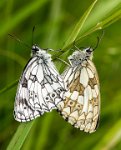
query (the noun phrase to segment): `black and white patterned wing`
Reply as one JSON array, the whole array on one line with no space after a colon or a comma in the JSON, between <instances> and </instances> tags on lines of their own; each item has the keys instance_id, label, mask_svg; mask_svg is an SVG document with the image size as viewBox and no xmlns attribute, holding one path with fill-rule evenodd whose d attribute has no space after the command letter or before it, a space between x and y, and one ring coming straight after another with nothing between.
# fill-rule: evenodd
<instances>
[{"instance_id":1,"label":"black and white patterned wing","mask_svg":"<svg viewBox=\"0 0 121 150\"><path fill-rule=\"evenodd\" d=\"M39 87L39 82L37 81L38 75L38 71L40 67L41 66L37 64L37 57L33 57L26 66L24 70L20 79L16 95L14 107L14 116L15 120L19 121L20 122L24 122L32 120L37 117L44 113L43 112L39 102L38 96L39 96L37 91ZM42 75L41 78L38 79L41 80L43 79Z\"/></svg>"},{"instance_id":2,"label":"black and white patterned wing","mask_svg":"<svg viewBox=\"0 0 121 150\"><path fill-rule=\"evenodd\" d=\"M56 107L61 100L62 102L62 95L61 97L60 93L63 94L65 90L64 83L62 79L56 69L53 63L51 62L46 65L43 64L44 80L43 78L42 85L42 93L44 93L44 96L46 100L46 102L50 110L52 107Z\"/></svg>"},{"instance_id":3,"label":"black and white patterned wing","mask_svg":"<svg viewBox=\"0 0 121 150\"><path fill-rule=\"evenodd\" d=\"M50 63L49 66L39 61L38 57L33 57L29 62L25 68L19 82L18 88L15 100L14 110L14 114L15 120L19 121L20 122L24 122L32 120L39 116L41 116L44 112L48 112L56 108L56 105L61 99L59 94L62 89L63 91L63 84L61 78L60 78L58 73L55 69L53 64Z\"/></svg>"}]
</instances>

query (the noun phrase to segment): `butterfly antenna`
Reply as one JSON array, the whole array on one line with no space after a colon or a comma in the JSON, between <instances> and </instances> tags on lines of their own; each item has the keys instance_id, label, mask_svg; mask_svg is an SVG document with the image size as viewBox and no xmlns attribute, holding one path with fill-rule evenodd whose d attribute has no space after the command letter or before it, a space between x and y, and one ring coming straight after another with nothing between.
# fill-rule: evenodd
<instances>
[{"instance_id":1,"label":"butterfly antenna","mask_svg":"<svg viewBox=\"0 0 121 150\"><path fill-rule=\"evenodd\" d=\"M16 36L14 35L8 34L10 37L14 39L18 42L22 44L26 47L30 49L31 48L28 44L24 42Z\"/></svg>"},{"instance_id":2,"label":"butterfly antenna","mask_svg":"<svg viewBox=\"0 0 121 150\"><path fill-rule=\"evenodd\" d=\"M46 49L42 49L48 52L51 51L55 51L53 49L49 48L44 48Z\"/></svg>"},{"instance_id":3,"label":"butterfly antenna","mask_svg":"<svg viewBox=\"0 0 121 150\"><path fill-rule=\"evenodd\" d=\"M32 45L34 45L34 38L35 26L34 26L32 30Z\"/></svg>"},{"instance_id":4,"label":"butterfly antenna","mask_svg":"<svg viewBox=\"0 0 121 150\"><path fill-rule=\"evenodd\" d=\"M54 50L54 52L63 52L61 53L65 52L61 49L56 49L58 50Z\"/></svg>"},{"instance_id":5,"label":"butterfly antenna","mask_svg":"<svg viewBox=\"0 0 121 150\"><path fill-rule=\"evenodd\" d=\"M73 45L79 52L81 49L85 49L85 47L79 47L79 49L76 45L74 40ZM71 49L71 50L75 51L72 49Z\"/></svg>"},{"instance_id":6,"label":"butterfly antenna","mask_svg":"<svg viewBox=\"0 0 121 150\"><path fill-rule=\"evenodd\" d=\"M68 66L70 67L70 64L67 62L58 57L56 57L56 59L62 62Z\"/></svg>"},{"instance_id":7,"label":"butterfly antenna","mask_svg":"<svg viewBox=\"0 0 121 150\"><path fill-rule=\"evenodd\" d=\"M80 50L76 45L75 43L77 42L75 41L74 40L73 45L76 49L80 51Z\"/></svg>"},{"instance_id":8,"label":"butterfly antenna","mask_svg":"<svg viewBox=\"0 0 121 150\"><path fill-rule=\"evenodd\" d=\"M97 41L96 45L93 49L93 51L97 48L101 41L103 36L104 36L104 31L103 29L101 36L99 37L97 37Z\"/></svg>"}]
</instances>

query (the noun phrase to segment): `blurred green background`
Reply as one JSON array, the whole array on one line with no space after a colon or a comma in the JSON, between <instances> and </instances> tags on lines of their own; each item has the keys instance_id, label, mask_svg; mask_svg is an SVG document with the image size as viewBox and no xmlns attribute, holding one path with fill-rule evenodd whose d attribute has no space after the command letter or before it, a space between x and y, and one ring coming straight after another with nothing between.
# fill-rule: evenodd
<instances>
[{"instance_id":1,"label":"blurred green background","mask_svg":"<svg viewBox=\"0 0 121 150\"><path fill-rule=\"evenodd\" d=\"M101 31L94 32L94 30L82 39L84 33L87 33L91 29L98 23L105 19L108 23L108 26L101 26L105 33L98 47L95 51L93 60L96 66L100 78L101 94L101 114L99 127L95 133L89 134L83 132L78 129L73 128L71 125L64 121L61 117L55 110L50 113L45 114L34 121L26 124L27 126L22 130L24 125L15 121L13 117L13 107L17 84L16 80L18 80L25 65L30 57L30 51L32 51L7 35L10 34L15 35L30 46L32 45L32 30L33 26L37 26L34 33L34 43L38 44L42 48L48 48L59 49L69 44L73 41L71 34L80 18L92 3L92 0L87 0L83 1L77 0L72 1L68 0L23 0L25 1L17 0L1 0L0 3L0 73L0 145L0 150L6 149L12 139L12 143L13 148L7 148L10 149L16 149L29 150L33 149L38 150L45 150L49 149L56 150L94 150L121 150L121 19L120 21L121 13L121 1L117 0L98 0L90 15L79 32L78 37L74 32L75 40L81 37L81 40L78 40L77 45L79 47L93 46L97 43L96 37L101 35ZM62 63L56 61L55 63L61 74L62 70ZM20 137L18 149L14 145L19 137ZM14 134L19 132L18 137L13 139ZM65 53L61 58L66 60ZM67 51L66 56L68 56L71 52ZM117 15L114 19L109 17ZM71 42L67 42L69 38L71 38ZM52 56L55 55L53 51ZM70 46L71 49L74 46Z\"/></svg>"}]
</instances>

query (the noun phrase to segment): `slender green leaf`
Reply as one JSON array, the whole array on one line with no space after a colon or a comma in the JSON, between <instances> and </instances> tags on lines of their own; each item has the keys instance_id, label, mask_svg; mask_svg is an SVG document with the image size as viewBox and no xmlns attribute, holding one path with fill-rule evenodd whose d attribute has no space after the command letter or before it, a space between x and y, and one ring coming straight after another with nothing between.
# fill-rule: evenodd
<instances>
[{"instance_id":1,"label":"slender green leaf","mask_svg":"<svg viewBox=\"0 0 121 150\"><path fill-rule=\"evenodd\" d=\"M24 142L32 126L34 122L35 121L30 121L32 122L25 123L21 123L18 128L15 134L7 148L7 150L19 150Z\"/></svg>"},{"instance_id":2,"label":"slender green leaf","mask_svg":"<svg viewBox=\"0 0 121 150\"><path fill-rule=\"evenodd\" d=\"M49 140L48 135L51 129L51 125L53 118L53 113L49 113L51 114L47 114L44 119L42 123L41 128L42 130L40 132L37 140L37 144L35 146L35 150L41 149L39 150L41 150L45 148L47 140Z\"/></svg>"},{"instance_id":3,"label":"slender green leaf","mask_svg":"<svg viewBox=\"0 0 121 150\"><path fill-rule=\"evenodd\" d=\"M97 2L97 0L95 0L89 7L85 12L83 16L81 17L80 18L76 25L75 26L75 27L72 32L70 36L69 36L67 41L65 43L63 47L61 52L57 52L59 53L57 54L52 57L53 59L54 60L61 55L72 46L74 41L77 41L74 39L76 39L80 32L83 28L83 27L91 12ZM63 69L63 66L62 67Z\"/></svg>"},{"instance_id":4,"label":"slender green leaf","mask_svg":"<svg viewBox=\"0 0 121 150\"><path fill-rule=\"evenodd\" d=\"M63 47L63 50L66 46L67 48L69 44L73 43L82 29L91 12L98 0L95 0L92 4L91 6L90 4L90 6L86 11L82 17L80 18L72 32L68 39Z\"/></svg>"},{"instance_id":5,"label":"slender green leaf","mask_svg":"<svg viewBox=\"0 0 121 150\"><path fill-rule=\"evenodd\" d=\"M40 130L42 130L42 128L40 129L40 123L41 119L39 118L38 118L34 120L34 125L32 127L30 133L29 131L29 135L26 139L22 147L22 150L27 150L32 149L32 148L34 144L34 150L36 145L35 142L36 144L38 139L38 138L37 134L41 131ZM36 143L35 141L35 136L36 137ZM39 126L39 130L38 129L38 125ZM37 130L38 130L38 132L36 132Z\"/></svg>"},{"instance_id":6,"label":"slender green leaf","mask_svg":"<svg viewBox=\"0 0 121 150\"><path fill-rule=\"evenodd\" d=\"M119 0L117 0L113 1L115 0L111 0L103 1L105 0L102 0L98 1L98 2L95 8L95 10L94 8L90 15L88 19L85 23L85 26L83 26L83 31L82 29L79 36L83 34L88 31L95 26L100 22L102 22L102 21L107 19L115 13L120 10L121 10L121 1Z\"/></svg>"},{"instance_id":7,"label":"slender green leaf","mask_svg":"<svg viewBox=\"0 0 121 150\"><path fill-rule=\"evenodd\" d=\"M93 12L92 7L93 9L97 1L94 1L94 2L84 14L79 21L72 32L72 33L69 37L66 43L63 47L62 49L63 49L61 53L60 51L59 53L53 56L53 60L54 60L58 57L63 54L62 52L64 52L72 47L73 47L73 42L79 42L85 37L95 32L95 31L103 29L107 27L121 18L121 4L120 0L115 0L117 1L110 0L112 1L107 1L106 3L102 1L101 0L101 4L99 3L97 3L96 11L94 11ZM104 11L105 8L106 10L108 6L109 9L106 11ZM107 18L104 17L107 15ZM91 15L89 14L92 13ZM85 16L86 18L83 17ZM101 9L102 8L104 9ZM80 25L82 26L79 26ZM70 40L71 39L73 40Z\"/></svg>"},{"instance_id":8,"label":"slender green leaf","mask_svg":"<svg viewBox=\"0 0 121 150\"><path fill-rule=\"evenodd\" d=\"M94 32L98 30L101 30L107 27L121 18L121 10L116 11L115 13L104 20L100 22L97 23L96 26L95 26L88 31L84 33L86 34L84 34L79 37L78 37L76 41L79 41L83 38L87 36L88 36Z\"/></svg>"}]
</instances>

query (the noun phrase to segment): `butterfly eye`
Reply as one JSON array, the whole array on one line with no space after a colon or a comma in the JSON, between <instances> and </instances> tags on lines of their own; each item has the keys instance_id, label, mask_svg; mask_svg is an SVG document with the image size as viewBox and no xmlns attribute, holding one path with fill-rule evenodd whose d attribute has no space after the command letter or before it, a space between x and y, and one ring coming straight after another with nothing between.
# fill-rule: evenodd
<instances>
[{"instance_id":1,"label":"butterfly eye","mask_svg":"<svg viewBox=\"0 0 121 150\"><path fill-rule=\"evenodd\" d=\"M70 62L71 61L75 60L73 58L69 58Z\"/></svg>"},{"instance_id":2,"label":"butterfly eye","mask_svg":"<svg viewBox=\"0 0 121 150\"><path fill-rule=\"evenodd\" d=\"M91 53L93 51L92 48L87 48L86 51L87 53Z\"/></svg>"},{"instance_id":3,"label":"butterfly eye","mask_svg":"<svg viewBox=\"0 0 121 150\"><path fill-rule=\"evenodd\" d=\"M32 47L32 51L35 52L39 51L39 47L37 45L33 45Z\"/></svg>"}]
</instances>

